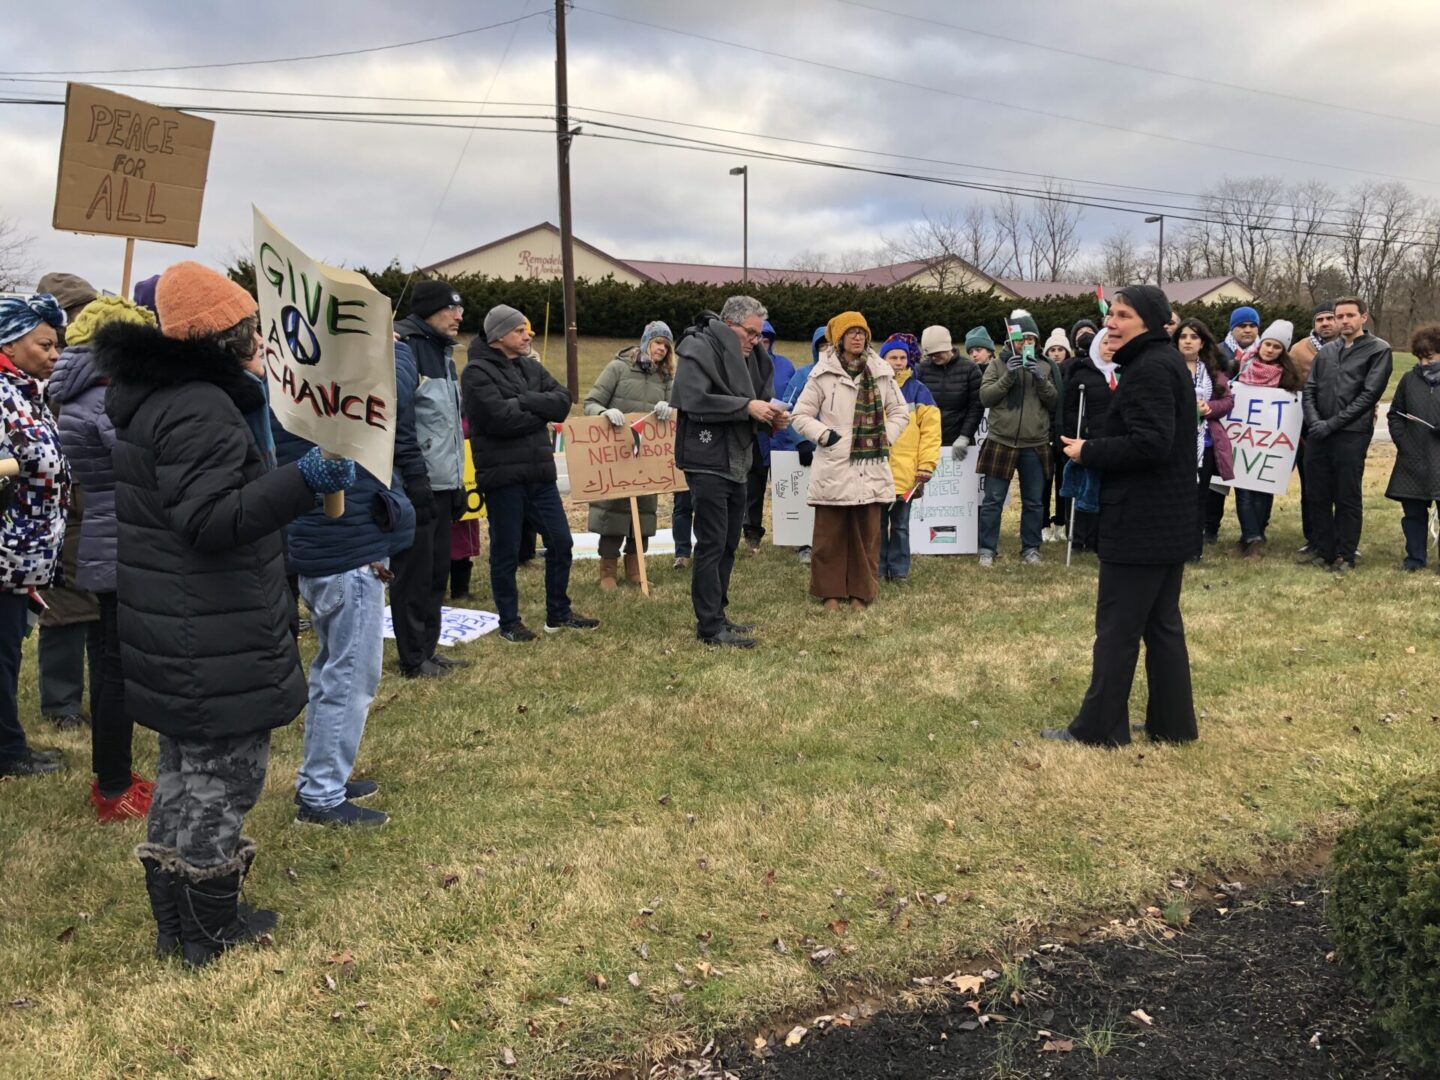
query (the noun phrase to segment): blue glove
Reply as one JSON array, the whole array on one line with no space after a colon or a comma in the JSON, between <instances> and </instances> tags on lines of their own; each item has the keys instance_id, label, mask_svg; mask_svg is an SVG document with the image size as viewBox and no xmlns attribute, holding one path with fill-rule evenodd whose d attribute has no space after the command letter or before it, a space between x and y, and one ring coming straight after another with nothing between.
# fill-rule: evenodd
<instances>
[{"instance_id":1,"label":"blue glove","mask_svg":"<svg viewBox=\"0 0 1440 1080\"><path fill-rule=\"evenodd\" d=\"M355 482L355 462L347 458L325 459L319 447L312 447L297 463L305 481L313 492L323 495L342 491Z\"/></svg>"}]
</instances>

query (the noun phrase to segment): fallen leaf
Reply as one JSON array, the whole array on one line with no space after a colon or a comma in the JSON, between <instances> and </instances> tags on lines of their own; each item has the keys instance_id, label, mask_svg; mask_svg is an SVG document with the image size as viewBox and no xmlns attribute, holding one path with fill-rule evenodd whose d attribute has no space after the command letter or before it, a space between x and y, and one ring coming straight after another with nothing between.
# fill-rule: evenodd
<instances>
[{"instance_id":1,"label":"fallen leaf","mask_svg":"<svg viewBox=\"0 0 1440 1080\"><path fill-rule=\"evenodd\" d=\"M784 1041L785 1047L793 1047L799 1044L808 1033L808 1029L803 1026L797 1025L788 1033Z\"/></svg>"},{"instance_id":2,"label":"fallen leaf","mask_svg":"<svg viewBox=\"0 0 1440 1080\"><path fill-rule=\"evenodd\" d=\"M1072 1052L1074 1048L1074 1044L1073 1040L1065 1039L1054 1039L1045 1041L1041 1048L1041 1052L1054 1052L1067 1053Z\"/></svg>"},{"instance_id":3,"label":"fallen leaf","mask_svg":"<svg viewBox=\"0 0 1440 1080\"><path fill-rule=\"evenodd\" d=\"M771 867L764 876L764 882L767 886L775 884L776 876L776 870Z\"/></svg>"},{"instance_id":4,"label":"fallen leaf","mask_svg":"<svg viewBox=\"0 0 1440 1080\"><path fill-rule=\"evenodd\" d=\"M964 1021L958 1025L959 1029L963 1031L974 1031L980 1028L980 1024L975 1021Z\"/></svg>"},{"instance_id":5,"label":"fallen leaf","mask_svg":"<svg viewBox=\"0 0 1440 1080\"><path fill-rule=\"evenodd\" d=\"M946 904L949 898L947 893L937 893L932 896L932 902L937 906Z\"/></svg>"},{"instance_id":6,"label":"fallen leaf","mask_svg":"<svg viewBox=\"0 0 1440 1080\"><path fill-rule=\"evenodd\" d=\"M369 1008L369 1002L365 1000L361 1000L354 1002L352 1007L356 1010L363 1010Z\"/></svg>"},{"instance_id":7,"label":"fallen leaf","mask_svg":"<svg viewBox=\"0 0 1440 1080\"><path fill-rule=\"evenodd\" d=\"M641 981L638 972L632 972L628 974L627 979L628 983L634 988L638 989L641 985Z\"/></svg>"},{"instance_id":8,"label":"fallen leaf","mask_svg":"<svg viewBox=\"0 0 1440 1080\"><path fill-rule=\"evenodd\" d=\"M343 1011L336 1011L331 1013L329 1018L331 1022L337 1022L342 1019L344 1015Z\"/></svg>"},{"instance_id":9,"label":"fallen leaf","mask_svg":"<svg viewBox=\"0 0 1440 1080\"><path fill-rule=\"evenodd\" d=\"M75 935L75 928L73 925L67 927L60 932L55 939L58 943L67 944L72 941Z\"/></svg>"},{"instance_id":10,"label":"fallen leaf","mask_svg":"<svg viewBox=\"0 0 1440 1080\"><path fill-rule=\"evenodd\" d=\"M848 929L848 921L843 919L837 919L829 922L829 928L834 935L838 937L843 937Z\"/></svg>"},{"instance_id":11,"label":"fallen leaf","mask_svg":"<svg viewBox=\"0 0 1440 1080\"><path fill-rule=\"evenodd\" d=\"M1407 647L1405 651L1408 655L1412 655L1416 654L1416 647L1412 645L1412 646ZM1317 1037L1318 1039L1318 1032Z\"/></svg>"},{"instance_id":12,"label":"fallen leaf","mask_svg":"<svg viewBox=\"0 0 1440 1080\"><path fill-rule=\"evenodd\" d=\"M299 876L293 867L285 867L285 874L290 881L294 882L298 882Z\"/></svg>"},{"instance_id":13,"label":"fallen leaf","mask_svg":"<svg viewBox=\"0 0 1440 1080\"><path fill-rule=\"evenodd\" d=\"M824 966L830 963L834 959L835 953L833 949L828 947L823 947L810 954L810 960L814 963L820 966Z\"/></svg>"},{"instance_id":14,"label":"fallen leaf","mask_svg":"<svg viewBox=\"0 0 1440 1080\"><path fill-rule=\"evenodd\" d=\"M772 946L776 952L782 955L786 954L788 950L783 940L777 937L772 942Z\"/></svg>"},{"instance_id":15,"label":"fallen leaf","mask_svg":"<svg viewBox=\"0 0 1440 1080\"><path fill-rule=\"evenodd\" d=\"M448 889L459 883L460 879L459 875L455 873L447 873L442 880L442 888Z\"/></svg>"},{"instance_id":16,"label":"fallen leaf","mask_svg":"<svg viewBox=\"0 0 1440 1080\"><path fill-rule=\"evenodd\" d=\"M565 1007L569 1007L572 1003L571 998L564 996L559 996L554 999L558 1004Z\"/></svg>"},{"instance_id":17,"label":"fallen leaf","mask_svg":"<svg viewBox=\"0 0 1440 1080\"><path fill-rule=\"evenodd\" d=\"M8 1004L10 1008L21 1009L34 1007L34 1003L31 999L23 998L12 999Z\"/></svg>"},{"instance_id":18,"label":"fallen leaf","mask_svg":"<svg viewBox=\"0 0 1440 1080\"><path fill-rule=\"evenodd\" d=\"M944 977L943 982L959 993L975 995L979 995L983 988L985 979L981 976L963 974L956 972Z\"/></svg>"},{"instance_id":19,"label":"fallen leaf","mask_svg":"<svg viewBox=\"0 0 1440 1080\"><path fill-rule=\"evenodd\" d=\"M1153 1026L1153 1018L1142 1009L1137 1009L1132 1011L1129 1015L1147 1026Z\"/></svg>"},{"instance_id":20,"label":"fallen leaf","mask_svg":"<svg viewBox=\"0 0 1440 1080\"><path fill-rule=\"evenodd\" d=\"M1313 1034L1308 1043L1308 1045L1314 1048L1319 1049L1321 1045L1321 1032L1318 1031Z\"/></svg>"},{"instance_id":21,"label":"fallen leaf","mask_svg":"<svg viewBox=\"0 0 1440 1080\"><path fill-rule=\"evenodd\" d=\"M593 972L588 975L588 980L593 987L598 990L604 992L608 987L608 981L602 973L598 972Z\"/></svg>"},{"instance_id":22,"label":"fallen leaf","mask_svg":"<svg viewBox=\"0 0 1440 1080\"><path fill-rule=\"evenodd\" d=\"M753 1045L753 1049L758 1052L759 1051L765 1049L768 1044L768 1040L763 1034L755 1037Z\"/></svg>"},{"instance_id":23,"label":"fallen leaf","mask_svg":"<svg viewBox=\"0 0 1440 1080\"><path fill-rule=\"evenodd\" d=\"M326 987L329 991L334 992L338 989L338 985L335 979L329 974L327 973L322 976Z\"/></svg>"},{"instance_id":24,"label":"fallen leaf","mask_svg":"<svg viewBox=\"0 0 1440 1080\"><path fill-rule=\"evenodd\" d=\"M440 1064L432 1063L426 1066L426 1069L431 1075L439 1077L447 1077L451 1075L451 1069Z\"/></svg>"},{"instance_id":25,"label":"fallen leaf","mask_svg":"<svg viewBox=\"0 0 1440 1080\"><path fill-rule=\"evenodd\" d=\"M422 1002L428 1007L435 1008L440 1005L440 999L432 993L428 993L422 996ZM335 988L332 984L330 987L332 990ZM327 980L330 978L327 975Z\"/></svg>"},{"instance_id":26,"label":"fallen leaf","mask_svg":"<svg viewBox=\"0 0 1440 1080\"><path fill-rule=\"evenodd\" d=\"M667 793L659 797L657 801L662 806L668 806L671 801L671 795Z\"/></svg>"},{"instance_id":27,"label":"fallen leaf","mask_svg":"<svg viewBox=\"0 0 1440 1080\"><path fill-rule=\"evenodd\" d=\"M698 961L695 966L698 973L705 979L711 978L713 969L711 965L705 961Z\"/></svg>"},{"instance_id":28,"label":"fallen leaf","mask_svg":"<svg viewBox=\"0 0 1440 1080\"><path fill-rule=\"evenodd\" d=\"M502 1063L507 1067L514 1067L517 1063L517 1058L512 1048L508 1047L502 1047L501 1055Z\"/></svg>"}]
</instances>

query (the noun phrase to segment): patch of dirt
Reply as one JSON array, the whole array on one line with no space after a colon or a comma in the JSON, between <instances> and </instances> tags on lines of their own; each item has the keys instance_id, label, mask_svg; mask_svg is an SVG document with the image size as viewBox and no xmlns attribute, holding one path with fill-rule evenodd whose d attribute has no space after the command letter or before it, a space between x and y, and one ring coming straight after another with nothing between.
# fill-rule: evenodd
<instances>
[{"instance_id":1,"label":"patch of dirt","mask_svg":"<svg viewBox=\"0 0 1440 1080\"><path fill-rule=\"evenodd\" d=\"M1168 936L1163 923L1150 920L1121 937L1104 928L1080 945L1041 948L988 982L979 997L948 992L920 1011L885 1013L851 1026L815 1025L789 1050L773 1037L763 1050L739 1041L720 1047L724 1067L744 1080L875 1080L887 1077L942 1080L1095 1080L1310 1080L1421 1080L1421 1075L1395 1064L1367 1023L1366 1005L1352 994L1343 971L1327 958L1331 948L1323 922L1323 887L1312 883L1279 887L1225 909L1199 908L1184 931ZM1153 1023L1134 1016L1140 1009Z\"/></svg>"}]
</instances>

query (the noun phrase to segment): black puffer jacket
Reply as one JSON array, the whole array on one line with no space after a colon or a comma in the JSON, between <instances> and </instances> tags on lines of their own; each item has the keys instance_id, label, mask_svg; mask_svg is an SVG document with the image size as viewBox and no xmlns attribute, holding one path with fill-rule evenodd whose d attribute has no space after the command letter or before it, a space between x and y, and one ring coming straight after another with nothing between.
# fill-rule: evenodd
<instances>
[{"instance_id":1,"label":"black puffer jacket","mask_svg":"<svg viewBox=\"0 0 1440 1080\"><path fill-rule=\"evenodd\" d=\"M1089 356L1074 359L1066 379L1062 436L1075 437L1080 423L1079 408L1082 391L1085 399L1085 415L1078 437L1085 438L1105 432L1106 417L1115 391L1111 390L1107 379L1099 370Z\"/></svg>"},{"instance_id":2,"label":"black puffer jacket","mask_svg":"<svg viewBox=\"0 0 1440 1080\"><path fill-rule=\"evenodd\" d=\"M118 534L117 575L120 637L127 711L135 722L175 738L220 739L255 733L290 723L305 705L308 690L289 628L293 604L286 579L283 527L316 504L296 464L268 472L243 414L264 405L261 389L229 355L204 344L167 338L149 328L113 323L100 329L93 344L98 367L111 380L105 408L117 431L113 457Z\"/></svg>"},{"instance_id":3,"label":"black puffer jacket","mask_svg":"<svg viewBox=\"0 0 1440 1080\"><path fill-rule=\"evenodd\" d=\"M467 364L461 376L462 402L469 429L478 490L485 491L519 483L555 483L556 475L548 423L565 421L572 401L566 388L560 385L537 360L529 356L511 360L477 338L469 346Z\"/></svg>"},{"instance_id":4,"label":"black puffer jacket","mask_svg":"<svg viewBox=\"0 0 1440 1080\"><path fill-rule=\"evenodd\" d=\"M1387 415L1388 428L1395 446L1396 459L1385 495L1394 500L1410 499L1428 501L1440 499L1440 378L1433 384L1424 375L1436 371L1432 365L1414 368L1400 379ZM1407 419L1402 414L1412 415L1425 423Z\"/></svg>"},{"instance_id":5,"label":"black puffer jacket","mask_svg":"<svg viewBox=\"0 0 1440 1080\"><path fill-rule=\"evenodd\" d=\"M1143 300L1154 292L1167 315L1168 307L1158 289L1146 286L1127 288L1126 295L1149 326L1156 326L1126 343L1113 356L1122 373L1108 411L1103 435L1085 441L1080 463L1100 472L1099 557L1106 562L1133 564L1181 563L1194 554L1198 527L1194 389L1182 359L1163 330L1164 317L1142 309Z\"/></svg>"},{"instance_id":6,"label":"black puffer jacket","mask_svg":"<svg viewBox=\"0 0 1440 1080\"><path fill-rule=\"evenodd\" d=\"M916 367L916 376L930 391L940 411L942 428L941 441L943 446L951 446L961 435L973 442L984 410L980 398L982 372L977 364L957 352L954 358L946 364L937 365L925 360Z\"/></svg>"}]
</instances>

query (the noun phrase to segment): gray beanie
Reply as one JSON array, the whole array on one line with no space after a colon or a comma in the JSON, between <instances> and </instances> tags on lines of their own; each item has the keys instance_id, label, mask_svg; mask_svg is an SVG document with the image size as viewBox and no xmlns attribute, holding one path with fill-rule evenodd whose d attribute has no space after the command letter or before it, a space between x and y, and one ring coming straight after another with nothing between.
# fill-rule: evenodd
<instances>
[{"instance_id":1,"label":"gray beanie","mask_svg":"<svg viewBox=\"0 0 1440 1080\"><path fill-rule=\"evenodd\" d=\"M486 344L497 340L526 323L526 318L521 312L511 306L500 304L492 308L486 315L483 323Z\"/></svg>"}]
</instances>

